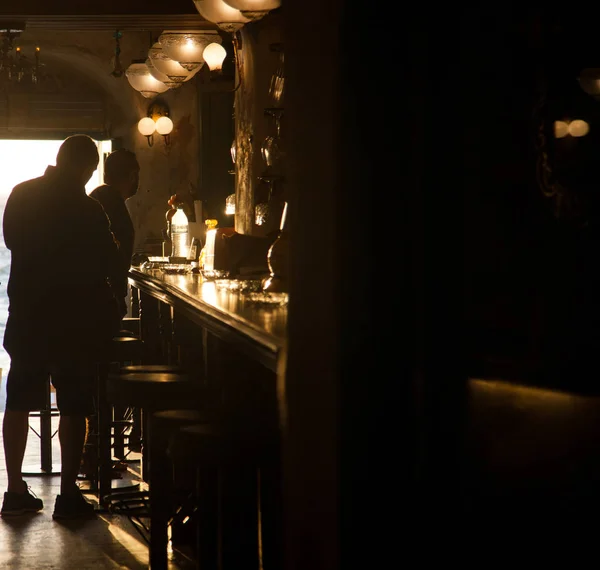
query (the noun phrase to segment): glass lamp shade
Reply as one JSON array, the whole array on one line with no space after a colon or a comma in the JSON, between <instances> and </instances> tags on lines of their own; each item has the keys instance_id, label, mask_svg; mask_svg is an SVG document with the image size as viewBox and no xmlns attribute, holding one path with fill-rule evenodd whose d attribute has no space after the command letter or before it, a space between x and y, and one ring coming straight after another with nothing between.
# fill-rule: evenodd
<instances>
[{"instance_id":1,"label":"glass lamp shade","mask_svg":"<svg viewBox=\"0 0 600 570\"><path fill-rule=\"evenodd\" d=\"M225 49L218 43L213 42L206 47L203 53L203 57L206 63L211 71L221 71L222 69L223 62L227 54Z\"/></svg>"},{"instance_id":2,"label":"glass lamp shade","mask_svg":"<svg viewBox=\"0 0 600 570\"><path fill-rule=\"evenodd\" d=\"M181 83L185 81L190 73L177 62L168 57L164 51L160 42L155 42L148 52L148 57L159 72L165 74L173 83Z\"/></svg>"},{"instance_id":3,"label":"glass lamp shade","mask_svg":"<svg viewBox=\"0 0 600 570\"><path fill-rule=\"evenodd\" d=\"M250 21L238 10L225 3L224 0L194 0L195 6L200 15L210 22L214 23L223 30L231 33L241 29L244 25Z\"/></svg>"},{"instance_id":4,"label":"glass lamp shade","mask_svg":"<svg viewBox=\"0 0 600 570\"><path fill-rule=\"evenodd\" d=\"M247 18L251 20L256 20L261 18L267 14L268 12L281 6L281 0L223 0L226 4L238 10Z\"/></svg>"},{"instance_id":5,"label":"glass lamp shade","mask_svg":"<svg viewBox=\"0 0 600 570\"><path fill-rule=\"evenodd\" d=\"M204 63L201 64L201 65L189 73L184 82L186 82L193 78L202 68L204 65Z\"/></svg>"},{"instance_id":6,"label":"glass lamp shade","mask_svg":"<svg viewBox=\"0 0 600 570\"><path fill-rule=\"evenodd\" d=\"M579 83L584 92L588 93L589 95L596 96L600 95L600 68L584 68L581 72L578 78Z\"/></svg>"},{"instance_id":7,"label":"glass lamp shade","mask_svg":"<svg viewBox=\"0 0 600 570\"><path fill-rule=\"evenodd\" d=\"M216 31L201 32L165 30L159 37L159 41L166 56L177 62L188 71L192 71L202 65L204 61L202 54L207 45L212 42L220 39Z\"/></svg>"},{"instance_id":8,"label":"glass lamp shade","mask_svg":"<svg viewBox=\"0 0 600 570\"><path fill-rule=\"evenodd\" d=\"M156 124L152 118L148 117L143 117L138 123L138 130L142 135L146 136L150 136L155 132L156 128Z\"/></svg>"},{"instance_id":9,"label":"glass lamp shade","mask_svg":"<svg viewBox=\"0 0 600 570\"><path fill-rule=\"evenodd\" d=\"M165 116L161 116L161 117L157 119L155 124L156 130L159 134L163 135L167 135L171 133L173 129L173 122L169 117Z\"/></svg>"},{"instance_id":10,"label":"glass lamp shade","mask_svg":"<svg viewBox=\"0 0 600 570\"><path fill-rule=\"evenodd\" d=\"M154 65L151 59L148 57L145 61L146 65L147 65L151 75L156 79L160 81L166 85L170 88L176 88L181 86L183 84L180 82L172 81L167 75L159 71Z\"/></svg>"},{"instance_id":11,"label":"glass lamp shade","mask_svg":"<svg viewBox=\"0 0 600 570\"><path fill-rule=\"evenodd\" d=\"M167 91L169 87L151 75L150 71L145 62L134 62L126 69L125 74L131 86L145 97L148 98L152 98L161 93Z\"/></svg>"}]
</instances>

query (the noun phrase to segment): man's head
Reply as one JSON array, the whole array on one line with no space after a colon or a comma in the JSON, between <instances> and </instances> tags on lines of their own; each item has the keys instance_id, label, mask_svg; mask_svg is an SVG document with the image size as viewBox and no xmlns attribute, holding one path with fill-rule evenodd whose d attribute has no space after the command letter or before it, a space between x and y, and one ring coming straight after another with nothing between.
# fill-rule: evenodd
<instances>
[{"instance_id":1,"label":"man's head","mask_svg":"<svg viewBox=\"0 0 600 570\"><path fill-rule=\"evenodd\" d=\"M56 159L56 167L59 172L84 186L89 181L99 162L99 155L96 143L92 138L86 135L72 135L65 139L58 151Z\"/></svg>"},{"instance_id":2,"label":"man's head","mask_svg":"<svg viewBox=\"0 0 600 570\"><path fill-rule=\"evenodd\" d=\"M138 189L139 183L139 172L140 168L135 153L125 149L118 149L107 156L104 165L104 179L105 183L117 189L125 201L135 195Z\"/></svg>"}]
</instances>

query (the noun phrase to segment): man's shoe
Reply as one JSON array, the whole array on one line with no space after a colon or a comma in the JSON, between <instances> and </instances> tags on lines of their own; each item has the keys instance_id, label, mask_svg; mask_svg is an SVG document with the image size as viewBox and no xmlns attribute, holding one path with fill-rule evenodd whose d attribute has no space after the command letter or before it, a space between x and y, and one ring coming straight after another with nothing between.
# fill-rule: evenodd
<instances>
[{"instance_id":1,"label":"man's shoe","mask_svg":"<svg viewBox=\"0 0 600 570\"><path fill-rule=\"evenodd\" d=\"M94 505L88 502L79 491L69 495L57 495L53 515L53 519L77 519L94 518L96 514Z\"/></svg>"},{"instance_id":2,"label":"man's shoe","mask_svg":"<svg viewBox=\"0 0 600 570\"><path fill-rule=\"evenodd\" d=\"M1 516L15 516L22 515L29 512L35 512L40 511L43 507L43 502L32 493L26 483L24 481L25 493L19 493L8 491L4 493L4 498L2 508L0 512Z\"/></svg>"}]
</instances>

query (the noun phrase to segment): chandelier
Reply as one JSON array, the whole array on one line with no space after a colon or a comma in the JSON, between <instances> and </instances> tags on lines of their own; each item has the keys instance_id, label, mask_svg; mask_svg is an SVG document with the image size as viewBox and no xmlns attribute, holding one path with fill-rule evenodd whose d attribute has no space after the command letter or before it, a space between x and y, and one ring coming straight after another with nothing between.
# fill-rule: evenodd
<instances>
[{"instance_id":1,"label":"chandelier","mask_svg":"<svg viewBox=\"0 0 600 570\"><path fill-rule=\"evenodd\" d=\"M0 25L0 85L5 85L21 83L25 83L36 84L40 77L40 48L36 46L33 51L32 58L27 57L23 52L22 47L14 45L15 40L19 37L23 29L18 26L4 26Z\"/></svg>"}]
</instances>

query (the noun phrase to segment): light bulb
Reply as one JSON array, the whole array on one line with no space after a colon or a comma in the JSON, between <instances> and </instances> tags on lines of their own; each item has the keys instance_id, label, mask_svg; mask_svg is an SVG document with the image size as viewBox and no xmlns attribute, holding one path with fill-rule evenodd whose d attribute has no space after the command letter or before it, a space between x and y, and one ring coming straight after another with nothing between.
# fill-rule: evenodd
<instances>
[{"instance_id":1,"label":"light bulb","mask_svg":"<svg viewBox=\"0 0 600 570\"><path fill-rule=\"evenodd\" d=\"M221 45L217 43L213 42L205 48L203 53L203 57L206 63L209 67L211 71L221 71L222 69L223 62L227 54L225 48Z\"/></svg>"},{"instance_id":2,"label":"light bulb","mask_svg":"<svg viewBox=\"0 0 600 570\"><path fill-rule=\"evenodd\" d=\"M158 118L155 124L156 130L159 134L163 135L167 135L171 133L173 129L173 123L170 118L166 116L161 116L163 117Z\"/></svg>"},{"instance_id":3,"label":"light bulb","mask_svg":"<svg viewBox=\"0 0 600 570\"><path fill-rule=\"evenodd\" d=\"M571 136L576 137L582 137L586 135L589 131L589 125L586 121L577 119L572 121L568 126L568 131Z\"/></svg>"},{"instance_id":4,"label":"light bulb","mask_svg":"<svg viewBox=\"0 0 600 570\"><path fill-rule=\"evenodd\" d=\"M152 118L148 117L143 117L138 123L138 130L142 135L146 136L150 136L155 132L156 128L156 124Z\"/></svg>"},{"instance_id":5,"label":"light bulb","mask_svg":"<svg viewBox=\"0 0 600 570\"><path fill-rule=\"evenodd\" d=\"M564 138L569 132L569 126L567 122L561 121L555 121L554 124L554 134L556 138Z\"/></svg>"}]
</instances>

